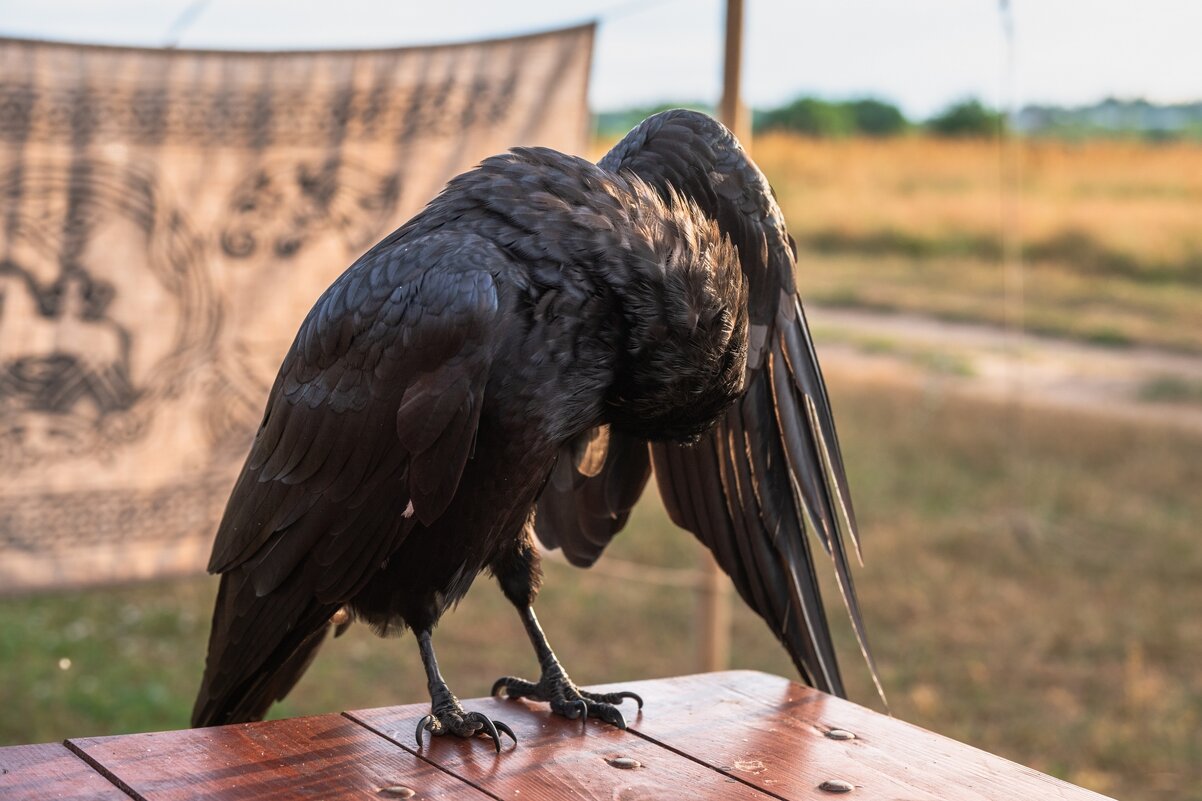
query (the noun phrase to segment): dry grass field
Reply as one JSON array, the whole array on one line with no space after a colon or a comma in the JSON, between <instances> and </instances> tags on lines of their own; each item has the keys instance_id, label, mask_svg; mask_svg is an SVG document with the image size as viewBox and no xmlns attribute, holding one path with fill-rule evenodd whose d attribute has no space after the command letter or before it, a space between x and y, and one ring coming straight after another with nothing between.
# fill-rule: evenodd
<instances>
[{"instance_id":1,"label":"dry grass field","mask_svg":"<svg viewBox=\"0 0 1202 801\"><path fill-rule=\"evenodd\" d=\"M1024 314L1029 330L1115 344L1139 342L1202 352L1202 330L1197 309L1202 308L1202 146L1196 143L1150 145L1133 142L1021 142L1012 155L1021 187L1008 213L1002 191L1002 157L998 142L941 140L917 137L882 140L815 140L776 134L757 138L753 154L772 182L803 254L801 280L807 298L822 303L924 312L953 319L1003 323L1007 315L1005 285L1001 263L1003 219L1022 242Z\"/></svg>"},{"instance_id":2,"label":"dry grass field","mask_svg":"<svg viewBox=\"0 0 1202 801\"><path fill-rule=\"evenodd\" d=\"M835 372L828 377L865 540L866 567L856 573L884 682L897 716L1122 799L1202 799L1202 439L1165 425L1133 425L1091 415L1027 411L947 394L940 384L896 386L874 376ZM802 252L801 285L810 302L905 310L992 324L1005 320L997 143L922 139L814 141L767 135L753 149L776 188ZM1019 146L1022 186L1017 219L1024 246L1025 317L1031 329L1108 344L1142 343L1202 353L1202 146L1034 142ZM198 580L7 601L0 605L0 744L183 726L198 681L215 582ZM693 596L689 589L609 576L603 562L586 573L552 562L539 612L568 669L584 683L694 671ZM277 716L420 700L425 686L412 638L383 642L359 628L328 647ZM482 578L458 611L445 619L437 638L447 675L462 698L485 693L496 675L536 670L520 624L492 582ZM698 556L691 538L671 527L654 499L642 505L609 557L665 567L693 567ZM790 675L789 662L760 621L736 608L733 664ZM877 704L847 631L840 627L843 661L854 701ZM828 591L833 618L841 620L836 594Z\"/></svg>"}]
</instances>

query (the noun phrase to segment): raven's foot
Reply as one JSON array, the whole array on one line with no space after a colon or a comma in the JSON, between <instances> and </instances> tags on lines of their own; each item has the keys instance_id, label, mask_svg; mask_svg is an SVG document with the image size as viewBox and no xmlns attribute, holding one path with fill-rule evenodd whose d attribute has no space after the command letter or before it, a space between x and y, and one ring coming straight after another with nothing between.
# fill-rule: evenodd
<instances>
[{"instance_id":1,"label":"raven's foot","mask_svg":"<svg viewBox=\"0 0 1202 801\"><path fill-rule=\"evenodd\" d=\"M528 698L549 703L553 712L573 720L595 717L621 729L626 729L626 722L621 712L615 705L627 699L635 700L640 711L643 705L641 697L632 692L594 693L579 689L557 663L544 670L538 684L516 677L503 677L494 682L491 695L499 697L500 690L504 690L504 697L511 699Z\"/></svg>"},{"instance_id":2,"label":"raven's foot","mask_svg":"<svg viewBox=\"0 0 1202 801\"><path fill-rule=\"evenodd\" d=\"M478 712L466 712L453 697L450 702L440 705L418 721L415 734L419 749L423 747L423 731L428 731L434 736L453 735L465 738L472 737L482 733L491 738L498 754L501 750L501 732L507 735L516 743L516 736L508 725L500 721L495 721Z\"/></svg>"}]
</instances>

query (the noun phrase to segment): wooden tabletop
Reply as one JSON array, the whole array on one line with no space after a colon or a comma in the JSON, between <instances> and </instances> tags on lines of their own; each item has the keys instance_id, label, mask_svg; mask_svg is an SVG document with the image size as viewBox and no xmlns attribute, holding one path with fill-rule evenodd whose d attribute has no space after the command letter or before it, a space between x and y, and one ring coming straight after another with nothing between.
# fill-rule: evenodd
<instances>
[{"instance_id":1,"label":"wooden tabletop","mask_svg":"<svg viewBox=\"0 0 1202 801\"><path fill-rule=\"evenodd\" d=\"M0 748L0 799L146 799L349 799L386 798L545 801L568 799L825 799L844 797L876 801L1043 800L1087 801L1106 798L1004 759L775 676L757 672L733 671L613 685L640 693L647 703L640 715L627 703L629 731L623 732L593 720L585 725L551 715L545 705L489 699L466 701L464 706L509 723L520 740L516 747L506 738L500 755L488 739L427 738L422 749L415 746L413 729L429 705L410 705L215 728L68 740L63 743Z\"/></svg>"}]
</instances>

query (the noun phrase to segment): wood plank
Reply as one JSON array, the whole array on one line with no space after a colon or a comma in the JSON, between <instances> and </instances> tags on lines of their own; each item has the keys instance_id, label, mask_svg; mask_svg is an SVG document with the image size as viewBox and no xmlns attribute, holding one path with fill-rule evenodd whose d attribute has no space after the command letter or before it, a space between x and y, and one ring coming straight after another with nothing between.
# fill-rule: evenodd
<instances>
[{"instance_id":1,"label":"wood plank","mask_svg":"<svg viewBox=\"0 0 1202 801\"><path fill-rule=\"evenodd\" d=\"M518 701L475 699L463 703L465 707L509 724L519 739L516 749L506 737L503 751L496 755L489 741L479 738L467 741L452 737L426 738L420 755L498 798L519 801L561 801L565 799L676 799L683 798L768 799L766 795L653 742L593 720L586 725L551 714L547 706ZM417 722L429 709L426 704L347 712L349 716L407 748L417 748L413 733ZM611 761L623 758L636 760L641 766L629 769L612 766Z\"/></svg>"},{"instance_id":2,"label":"wood plank","mask_svg":"<svg viewBox=\"0 0 1202 801\"><path fill-rule=\"evenodd\" d=\"M845 781L854 787L854 797L866 801L901 799L908 801L1030 801L1034 799L1063 799L1067 801L1098 801L1107 798L1010 761L780 677L753 671L726 672L605 686L598 690L628 689L642 694L647 703L642 714L630 722L631 729L655 742L687 752L690 756L783 798L831 798L816 788L825 781ZM855 739L837 740L826 736L832 728L853 733Z\"/></svg>"},{"instance_id":3,"label":"wood plank","mask_svg":"<svg viewBox=\"0 0 1202 801\"><path fill-rule=\"evenodd\" d=\"M648 707L639 715L627 704L632 732L622 732L593 720L586 726L550 714L546 705L478 698L464 705L511 724L521 741L516 749L508 741L499 755L487 739L428 738L419 751L413 741L414 724L428 709L422 704L210 729L70 740L66 743L0 748L0 798L18 800L43 798L160 801L195 799L387 798L383 787L411 788L410 798L537 801L622 798L831 799L820 787L824 782L842 782L865 801L1026 801L1034 798L1093 801L1106 798L990 754L775 676L749 670L613 685L643 693ZM831 739L832 728L854 733L851 739ZM620 769L618 759L638 762L634 769Z\"/></svg>"},{"instance_id":4,"label":"wood plank","mask_svg":"<svg viewBox=\"0 0 1202 801\"><path fill-rule=\"evenodd\" d=\"M0 748L0 798L9 801L56 799L60 801L128 801L128 796L59 742L34 745L6 747Z\"/></svg>"},{"instance_id":5,"label":"wood plank","mask_svg":"<svg viewBox=\"0 0 1202 801\"><path fill-rule=\"evenodd\" d=\"M171 732L77 739L69 742L89 757L135 798L150 801L265 799L292 799L303 797L326 799L387 798L379 793L381 788L399 786L414 790L413 799L487 799L485 795L339 714Z\"/></svg>"}]
</instances>

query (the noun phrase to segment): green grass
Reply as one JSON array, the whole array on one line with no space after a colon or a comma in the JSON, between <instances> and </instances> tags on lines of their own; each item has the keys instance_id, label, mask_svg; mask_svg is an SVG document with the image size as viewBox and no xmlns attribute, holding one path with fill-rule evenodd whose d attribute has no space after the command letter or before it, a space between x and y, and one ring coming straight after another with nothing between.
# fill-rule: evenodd
<instances>
[{"instance_id":1,"label":"green grass","mask_svg":"<svg viewBox=\"0 0 1202 801\"><path fill-rule=\"evenodd\" d=\"M1202 404L1202 382L1189 380L1176 375L1165 375L1148 380L1139 389L1138 396L1141 401L1186 404Z\"/></svg>"},{"instance_id":2,"label":"green grass","mask_svg":"<svg viewBox=\"0 0 1202 801\"><path fill-rule=\"evenodd\" d=\"M1022 318L1025 331L1115 346L1142 344L1180 351L1202 354L1202 327L1197 324L1198 309L1202 307L1202 282L1160 283L1113 277L1099 279L1054 262L1027 262L1023 269ZM1007 307L1016 301L1006 295L1002 264L969 257L914 258L894 255L833 254L814 251L800 252L798 282L803 297L809 302L833 306L918 313L954 321L1002 325L1020 309Z\"/></svg>"},{"instance_id":3,"label":"green grass","mask_svg":"<svg viewBox=\"0 0 1202 801\"><path fill-rule=\"evenodd\" d=\"M1078 230L1066 230L1042 240L1022 242L1023 257L1035 264L1050 263L1079 274L1099 279L1118 278L1136 283L1159 284L1189 284L1202 280L1202 253L1191 252L1174 261L1164 262L1150 256L1143 258L1109 249L1090 233ZM998 262L1003 256L1003 246L997 233L943 233L939 235L921 234L905 230L887 229L855 234L836 228L794 233L799 247L824 255L897 256L927 260L954 258Z\"/></svg>"},{"instance_id":4,"label":"green grass","mask_svg":"<svg viewBox=\"0 0 1202 801\"><path fill-rule=\"evenodd\" d=\"M1026 414L931 393L852 381L836 373L831 386L864 532L867 566L856 575L875 649L896 716L1123 799L1202 799L1202 545L1196 524L1202 517L1202 440L1164 429L1131 427L1080 415ZM4 601L0 608L0 742L13 743L184 726L200 670L214 581L200 580ZM551 562L539 612L567 668L583 683L661 676L694 671L693 596L687 590L613 578ZM412 638L380 641L358 626L327 648L276 716L424 700L424 683ZM435 637L446 673L461 698L486 693L493 678L506 673L532 674L536 667L516 616L490 580L482 579L459 609L444 620ZM657 503L640 506L627 532L610 549L614 557L663 566L694 566L698 553L690 537L670 527ZM737 605L733 629L734 665L791 675L789 662L761 622ZM852 699L877 705L845 625L836 628ZM836 595L827 587L835 619L841 619Z\"/></svg>"},{"instance_id":5,"label":"green grass","mask_svg":"<svg viewBox=\"0 0 1202 801\"><path fill-rule=\"evenodd\" d=\"M953 352L945 348L931 347L898 341L886 336L859 333L853 330L831 326L811 328L815 342L822 344L829 343L840 343L850 345L864 353L872 355L887 355L931 373L964 378L974 377L976 372L971 358L967 354Z\"/></svg>"}]
</instances>

